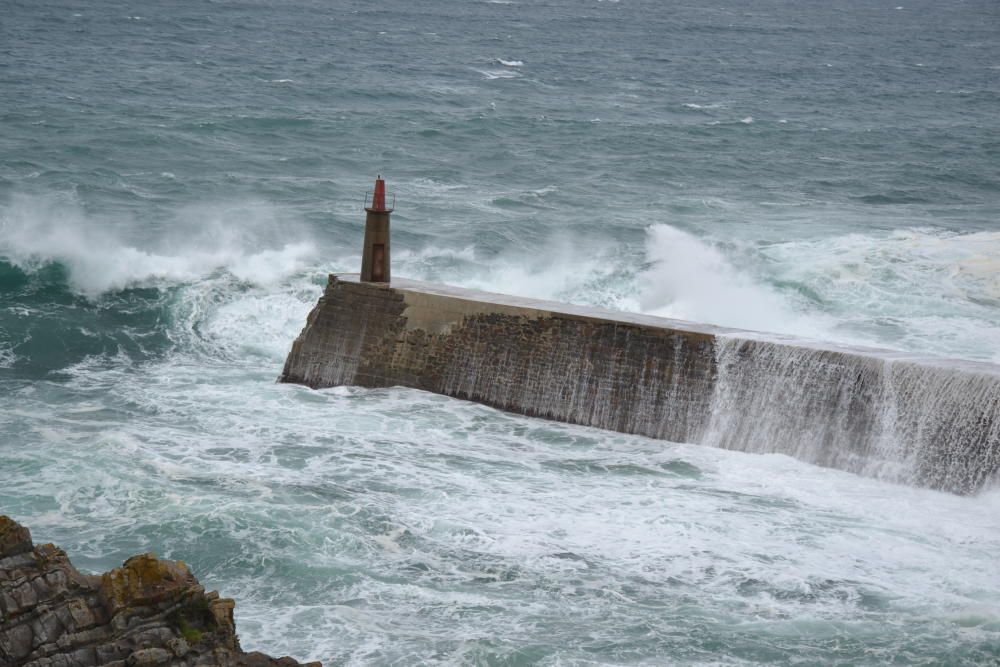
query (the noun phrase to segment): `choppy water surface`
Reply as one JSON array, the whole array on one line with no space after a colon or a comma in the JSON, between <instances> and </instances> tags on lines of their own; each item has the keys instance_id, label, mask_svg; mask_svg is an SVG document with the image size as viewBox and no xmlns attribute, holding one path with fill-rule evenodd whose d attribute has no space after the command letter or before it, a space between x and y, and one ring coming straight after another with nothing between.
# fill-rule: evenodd
<instances>
[{"instance_id":1,"label":"choppy water surface","mask_svg":"<svg viewBox=\"0 0 1000 667\"><path fill-rule=\"evenodd\" d=\"M346 664L966 664L995 662L1000 654L1000 498L993 489L970 499L891 485L772 456L756 456L546 423L419 392L344 388L319 392L274 384L285 354L330 271L357 270L363 192L380 169L398 193L393 245L396 275L724 324L987 361L1000 361L999 10L992 2L842 3L825 7L770 0L747 7L666 6L652 2L550 2L316 3L7 2L0 26L0 508L67 548L80 567L102 570L143 549L185 559L206 583L234 597L244 647Z\"/></svg>"}]
</instances>

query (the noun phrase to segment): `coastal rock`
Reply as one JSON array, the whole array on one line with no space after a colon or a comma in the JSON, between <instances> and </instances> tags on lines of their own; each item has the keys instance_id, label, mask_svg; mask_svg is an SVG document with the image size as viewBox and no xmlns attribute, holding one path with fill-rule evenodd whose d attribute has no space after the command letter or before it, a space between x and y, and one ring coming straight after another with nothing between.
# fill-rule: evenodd
<instances>
[{"instance_id":1,"label":"coastal rock","mask_svg":"<svg viewBox=\"0 0 1000 667\"><path fill-rule=\"evenodd\" d=\"M149 553L131 557L122 566L99 576L86 575L75 569L64 552L51 544L33 545L28 529L7 516L0 515L0 666L17 667L301 667L290 657L275 659L257 652L242 652L233 620L234 601L206 591L182 561L161 560ZM314 662L302 667L322 667Z\"/></svg>"}]
</instances>

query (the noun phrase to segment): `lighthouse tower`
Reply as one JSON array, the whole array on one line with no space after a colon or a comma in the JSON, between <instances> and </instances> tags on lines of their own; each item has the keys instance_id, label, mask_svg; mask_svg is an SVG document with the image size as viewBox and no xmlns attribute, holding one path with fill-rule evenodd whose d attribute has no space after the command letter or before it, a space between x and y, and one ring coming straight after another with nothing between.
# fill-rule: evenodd
<instances>
[{"instance_id":1,"label":"lighthouse tower","mask_svg":"<svg viewBox=\"0 0 1000 667\"><path fill-rule=\"evenodd\" d=\"M390 283L390 214L393 209L386 206L386 196L385 181L378 175L370 200L366 196L366 222L360 281L365 282Z\"/></svg>"}]
</instances>

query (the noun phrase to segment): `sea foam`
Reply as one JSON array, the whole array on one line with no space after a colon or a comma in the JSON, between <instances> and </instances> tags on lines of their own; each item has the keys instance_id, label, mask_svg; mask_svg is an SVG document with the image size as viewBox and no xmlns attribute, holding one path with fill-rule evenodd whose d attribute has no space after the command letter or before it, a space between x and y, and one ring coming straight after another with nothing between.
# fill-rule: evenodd
<instances>
[{"instance_id":1,"label":"sea foam","mask_svg":"<svg viewBox=\"0 0 1000 667\"><path fill-rule=\"evenodd\" d=\"M689 233L667 225L654 225L648 231L647 252L651 265L640 277L641 292L640 305L644 312L662 316L755 330L789 333L810 337L820 336L829 326L819 314L806 314L803 307L747 271L737 268L721 250Z\"/></svg>"},{"instance_id":2,"label":"sea foam","mask_svg":"<svg viewBox=\"0 0 1000 667\"><path fill-rule=\"evenodd\" d=\"M269 283L300 270L316 250L307 237L283 242L265 228L283 226L266 207L254 210L243 206L192 208L178 212L176 224L168 226L160 236L149 240L147 247L133 245L117 236L111 222L88 218L76 207L56 204L48 200L22 197L2 212L0 220L0 255L21 269L30 271L51 263L60 263L66 268L71 286L80 293L93 297L105 292L129 287L153 285L161 281L176 283L191 281L220 270L251 283Z\"/></svg>"}]
</instances>

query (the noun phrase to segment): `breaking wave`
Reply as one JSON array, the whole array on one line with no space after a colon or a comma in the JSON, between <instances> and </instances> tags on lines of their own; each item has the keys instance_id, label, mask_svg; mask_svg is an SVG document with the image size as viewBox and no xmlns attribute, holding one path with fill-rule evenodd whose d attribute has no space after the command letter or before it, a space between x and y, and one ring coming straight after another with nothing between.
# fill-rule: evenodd
<instances>
[{"instance_id":1,"label":"breaking wave","mask_svg":"<svg viewBox=\"0 0 1000 667\"><path fill-rule=\"evenodd\" d=\"M183 211L141 246L130 243L116 234L114 221L89 219L74 207L60 206L44 200L21 198L0 216L0 258L26 272L33 272L54 263L64 267L70 287L89 298L113 290L192 281L218 271L225 271L239 280L255 284L272 283L302 270L316 252L310 240L281 241L282 232L289 228L267 207L249 208L202 207ZM296 233L291 236L302 239L304 235Z\"/></svg>"},{"instance_id":2,"label":"breaking wave","mask_svg":"<svg viewBox=\"0 0 1000 667\"><path fill-rule=\"evenodd\" d=\"M663 224L649 228L646 250L650 266L639 274L640 309L653 314L726 326L987 361L1000 360L1000 232L960 234L928 229L899 230L882 235L852 234L817 239L761 244L718 243Z\"/></svg>"},{"instance_id":3,"label":"breaking wave","mask_svg":"<svg viewBox=\"0 0 1000 667\"><path fill-rule=\"evenodd\" d=\"M720 249L684 231L665 225L656 225L649 230L647 252L651 265L640 277L642 310L650 314L732 327L816 337L828 330L829 326L819 313L809 312L809 304L793 299L744 270L738 269Z\"/></svg>"}]
</instances>

